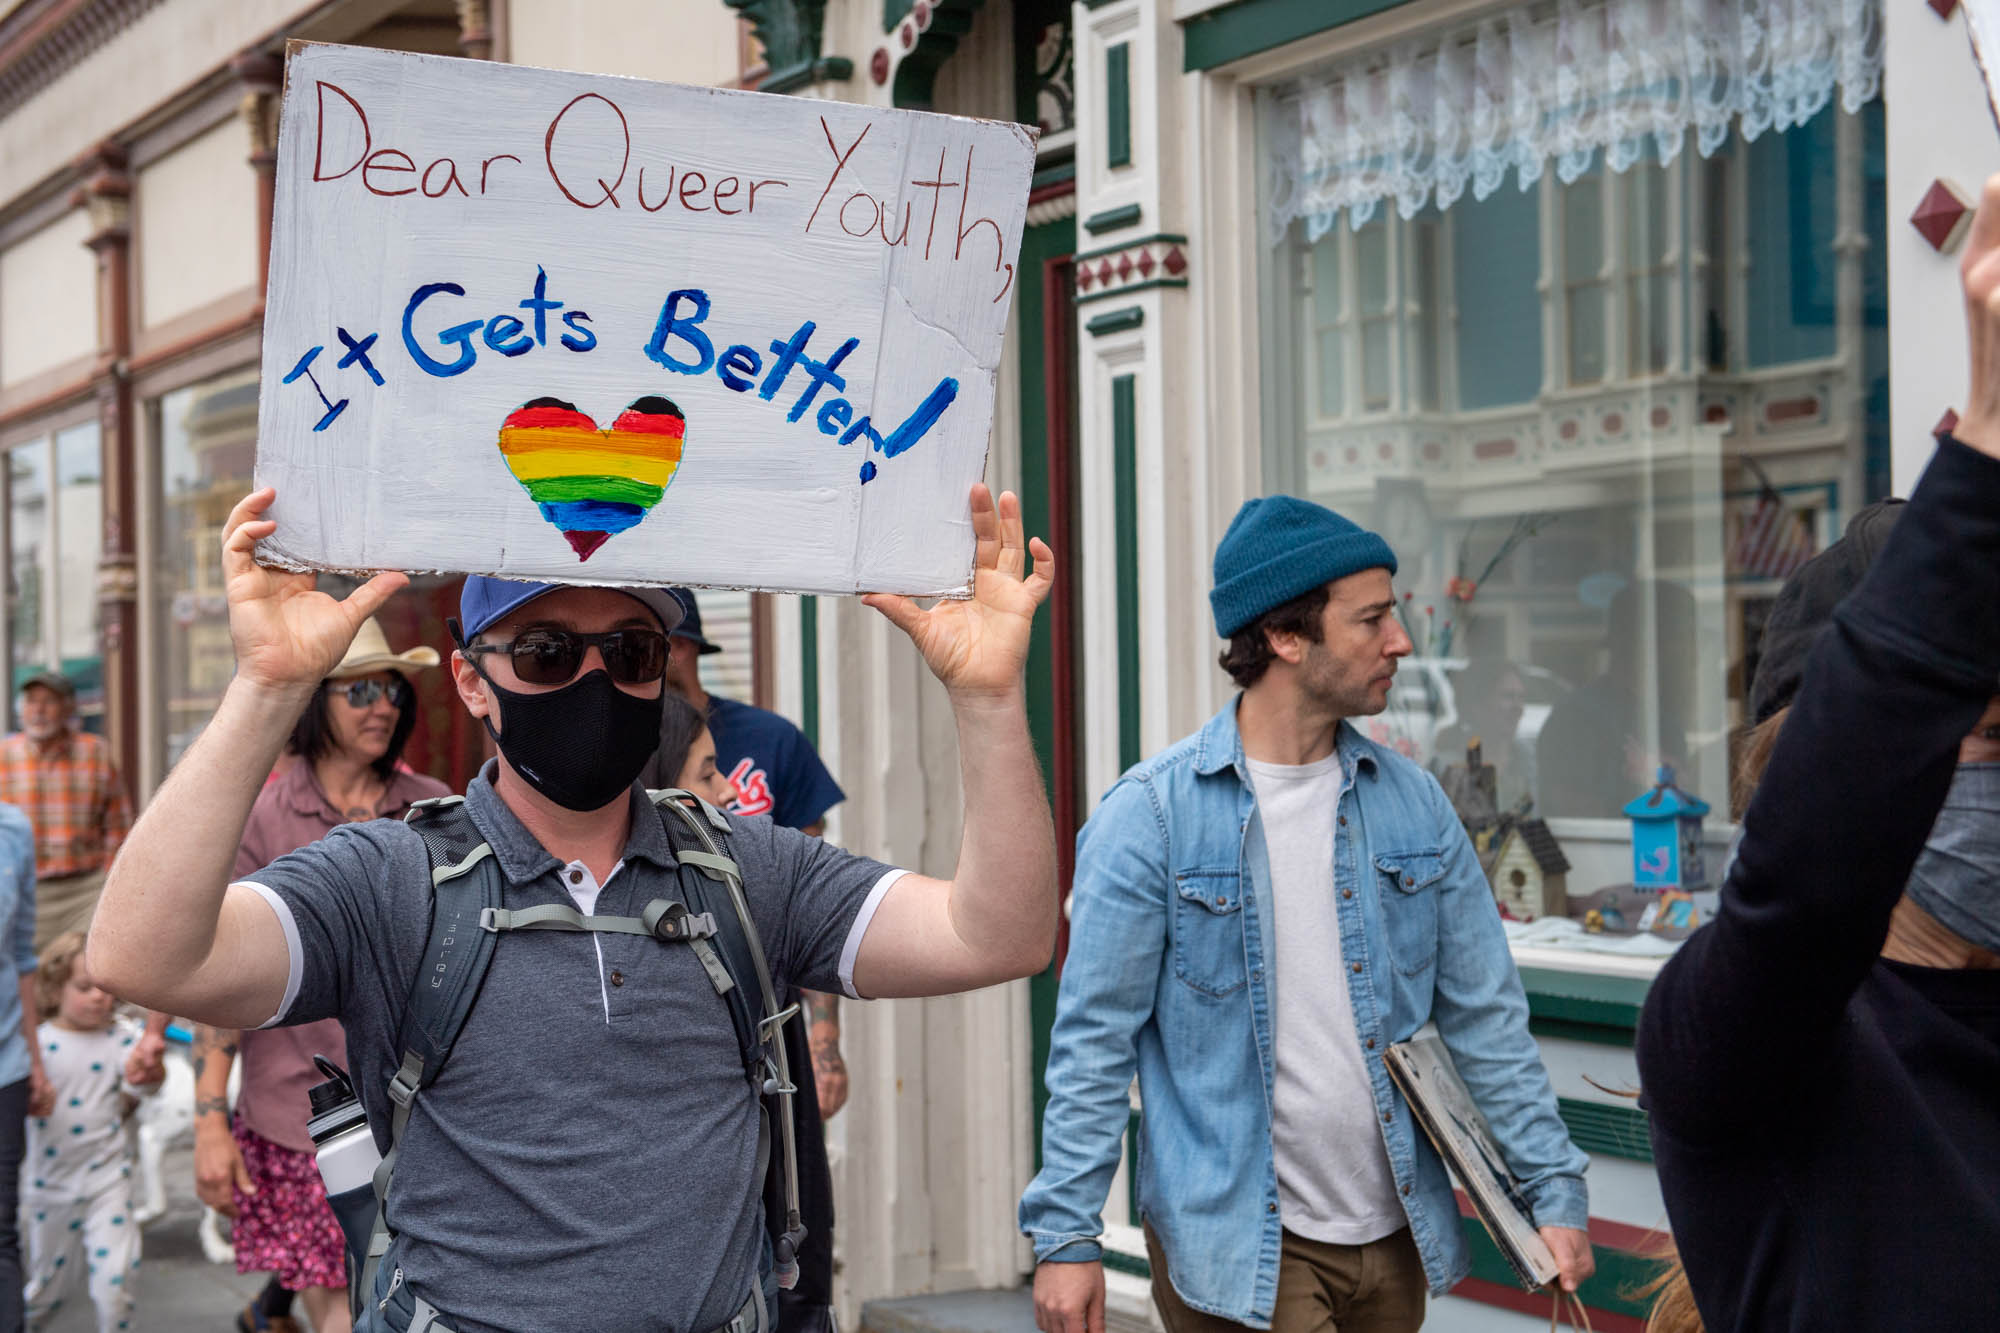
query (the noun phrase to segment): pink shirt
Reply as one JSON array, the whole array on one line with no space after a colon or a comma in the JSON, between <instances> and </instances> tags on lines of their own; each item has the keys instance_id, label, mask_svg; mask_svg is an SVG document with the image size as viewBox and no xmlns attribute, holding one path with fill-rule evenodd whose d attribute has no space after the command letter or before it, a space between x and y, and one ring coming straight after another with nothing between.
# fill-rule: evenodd
<instances>
[{"instance_id":1,"label":"pink shirt","mask_svg":"<svg viewBox=\"0 0 2000 1333\"><path fill-rule=\"evenodd\" d=\"M240 1042L241 1080L235 1111L238 1121L262 1137L294 1151L311 1152L314 1148L306 1129L309 1112L308 1090L322 1079L311 1059L317 1053L346 1068L345 1037L338 1020L329 1019L297 1026L243 1031ZM309 763L300 762L263 788L250 814L231 874L237 879L254 878L256 872L280 856L319 839L346 820L325 795ZM451 794L443 784L427 776L398 769L376 811L378 817L400 818L415 801Z\"/></svg>"}]
</instances>

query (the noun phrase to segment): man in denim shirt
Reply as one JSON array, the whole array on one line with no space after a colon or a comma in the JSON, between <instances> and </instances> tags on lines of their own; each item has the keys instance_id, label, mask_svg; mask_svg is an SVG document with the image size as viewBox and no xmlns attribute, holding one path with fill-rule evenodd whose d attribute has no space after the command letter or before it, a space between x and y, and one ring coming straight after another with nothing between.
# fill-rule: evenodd
<instances>
[{"instance_id":1,"label":"man in denim shirt","mask_svg":"<svg viewBox=\"0 0 2000 1333\"><path fill-rule=\"evenodd\" d=\"M1281 495L1246 502L1217 549L1211 602L1228 670L1243 692L1198 732L1126 773L1079 835L1071 934L1048 1067L1042 1169L1023 1198L1020 1223L1035 1245L1037 1322L1046 1333L1102 1333L1101 1209L1117 1165L1135 1072L1144 1107L1136 1169L1156 1304L1170 1333L1221 1333L1241 1325L1296 1333L1416 1330L1427 1292L1442 1293L1467 1273L1468 1259L1448 1174L1388 1079L1381 1056L1434 1021L1526 1195L1570 1291L1592 1272L1583 1154L1570 1143L1528 1026L1528 1009L1485 876L1442 790L1418 766L1363 737L1345 720L1382 712L1408 639L1394 612L1394 555L1381 538L1316 505Z\"/></svg>"}]
</instances>

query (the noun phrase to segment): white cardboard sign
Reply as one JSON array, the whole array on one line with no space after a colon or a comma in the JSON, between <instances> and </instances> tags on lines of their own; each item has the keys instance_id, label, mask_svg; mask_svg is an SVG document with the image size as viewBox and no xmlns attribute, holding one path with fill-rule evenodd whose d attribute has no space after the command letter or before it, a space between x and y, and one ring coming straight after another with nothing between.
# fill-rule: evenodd
<instances>
[{"instance_id":1,"label":"white cardboard sign","mask_svg":"<svg viewBox=\"0 0 2000 1333\"><path fill-rule=\"evenodd\" d=\"M281 114L256 481L277 487L277 534L259 548L265 562L303 569L473 572L577 582L682 583L823 593L965 591L974 550L965 496L982 474L1034 154L1034 131L1020 125L340 46L295 47Z\"/></svg>"}]
</instances>

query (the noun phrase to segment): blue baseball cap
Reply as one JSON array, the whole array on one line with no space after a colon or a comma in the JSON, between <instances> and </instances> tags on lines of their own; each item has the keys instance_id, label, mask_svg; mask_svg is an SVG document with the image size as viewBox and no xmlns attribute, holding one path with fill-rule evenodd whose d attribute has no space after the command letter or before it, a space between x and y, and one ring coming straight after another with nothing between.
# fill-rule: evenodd
<instances>
[{"instance_id":1,"label":"blue baseball cap","mask_svg":"<svg viewBox=\"0 0 2000 1333\"><path fill-rule=\"evenodd\" d=\"M464 637L469 640L528 603L547 593L584 585L518 581L473 575L465 579L461 595L460 616ZM646 607L660 622L663 632L672 634L686 614L681 602L667 589L655 587L620 586L610 589L631 597Z\"/></svg>"},{"instance_id":2,"label":"blue baseball cap","mask_svg":"<svg viewBox=\"0 0 2000 1333\"><path fill-rule=\"evenodd\" d=\"M698 602L693 591L685 586L677 586L668 590L684 610L684 616L679 625L668 632L692 642L701 656L723 652L723 648L704 637Z\"/></svg>"}]
</instances>

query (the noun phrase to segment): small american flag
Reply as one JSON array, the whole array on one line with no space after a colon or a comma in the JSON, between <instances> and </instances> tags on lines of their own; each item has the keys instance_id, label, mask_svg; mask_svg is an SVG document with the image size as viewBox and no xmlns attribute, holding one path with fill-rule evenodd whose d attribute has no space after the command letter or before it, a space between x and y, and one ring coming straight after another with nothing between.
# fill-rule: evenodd
<instances>
[{"instance_id":1,"label":"small american flag","mask_svg":"<svg viewBox=\"0 0 2000 1333\"><path fill-rule=\"evenodd\" d=\"M1737 538L1731 553L1731 562L1737 572L1756 577L1779 579L1788 577L1815 554L1817 549L1808 514L1791 510L1763 472L1752 460L1744 460L1758 478L1760 491L1748 510L1742 513Z\"/></svg>"}]
</instances>

